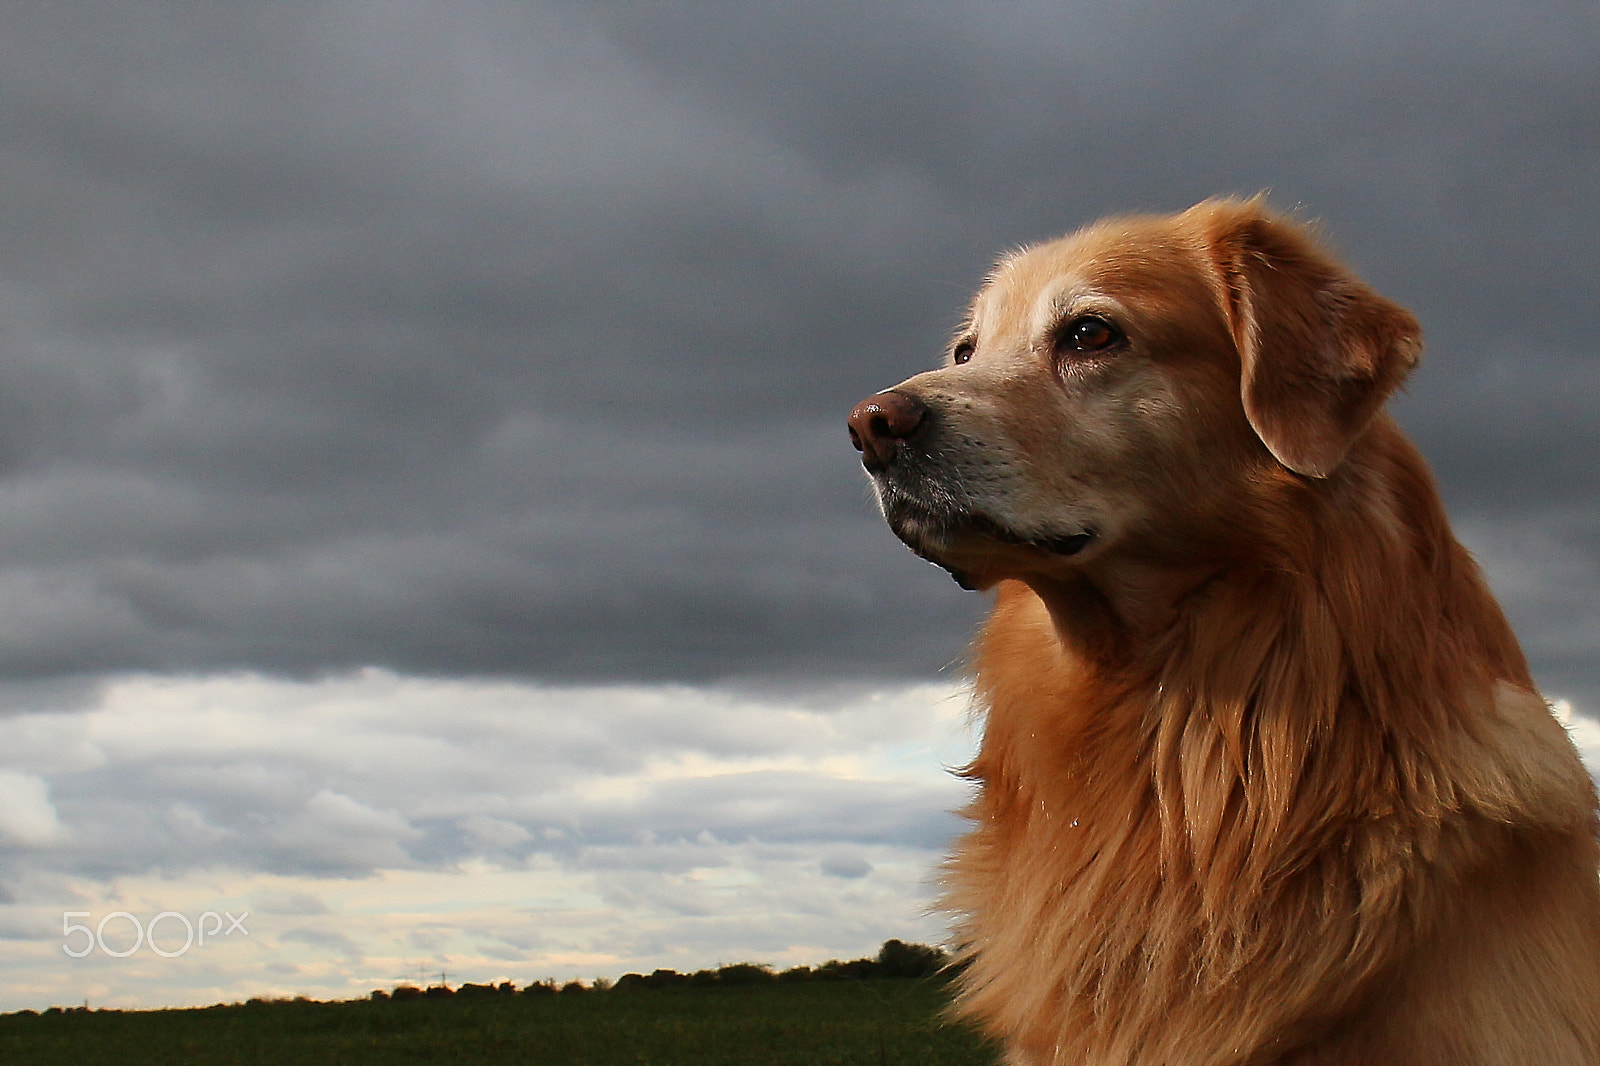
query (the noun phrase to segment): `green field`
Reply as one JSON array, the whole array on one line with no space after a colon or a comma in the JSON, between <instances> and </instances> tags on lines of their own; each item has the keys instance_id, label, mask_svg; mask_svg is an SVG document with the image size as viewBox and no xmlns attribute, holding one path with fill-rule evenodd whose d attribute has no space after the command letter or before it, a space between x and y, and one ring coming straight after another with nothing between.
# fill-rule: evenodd
<instances>
[{"instance_id":1,"label":"green field","mask_svg":"<svg viewBox=\"0 0 1600 1066\"><path fill-rule=\"evenodd\" d=\"M762 1064L896 1066L989 1066L998 1056L969 1030L939 1017L949 995L947 983L928 979L875 979L763 984L745 987L642 988L541 995L464 995L342 1002L265 1002L187 1010L125 1012L74 1010L0 1016L0 1062L7 1066L90 1066L149 1063L261 1066L502 1063L559 1066L758 1066Z\"/></svg>"}]
</instances>

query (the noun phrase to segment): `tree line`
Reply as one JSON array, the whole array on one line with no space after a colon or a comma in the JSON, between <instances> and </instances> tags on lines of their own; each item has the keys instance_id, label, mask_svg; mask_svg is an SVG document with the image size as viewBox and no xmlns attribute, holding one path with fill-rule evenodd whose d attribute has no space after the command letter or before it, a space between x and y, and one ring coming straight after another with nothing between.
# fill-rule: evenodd
<instances>
[{"instance_id":1,"label":"tree line","mask_svg":"<svg viewBox=\"0 0 1600 1066\"><path fill-rule=\"evenodd\" d=\"M815 967L797 966L780 971L766 964L739 963L685 973L659 967L648 974L626 973L613 982L601 977L587 985L577 980L560 983L551 980L535 982L520 988L508 980L495 985L467 983L453 989L444 983L426 988L403 983L390 991L374 990L370 998L399 1000L453 996L522 995L528 996L567 995L611 991L624 992L672 988L744 987L773 983L941 977L953 971L950 955L941 948L889 939L882 945L876 956L845 961L834 959Z\"/></svg>"}]
</instances>

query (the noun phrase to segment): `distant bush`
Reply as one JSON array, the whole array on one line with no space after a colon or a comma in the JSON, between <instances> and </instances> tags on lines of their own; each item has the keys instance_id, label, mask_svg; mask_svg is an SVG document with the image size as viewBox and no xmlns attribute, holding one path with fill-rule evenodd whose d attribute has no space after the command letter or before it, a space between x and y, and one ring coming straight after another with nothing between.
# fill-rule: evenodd
<instances>
[{"instance_id":1,"label":"distant bush","mask_svg":"<svg viewBox=\"0 0 1600 1066\"><path fill-rule=\"evenodd\" d=\"M917 978L936 976L947 964L950 956L942 949L919 944L908 944L896 939L890 939L883 944L877 957L878 976L889 978Z\"/></svg>"},{"instance_id":2,"label":"distant bush","mask_svg":"<svg viewBox=\"0 0 1600 1066\"><path fill-rule=\"evenodd\" d=\"M488 983L481 984L473 983L465 983L456 990L456 994L470 997L477 996L514 995L517 991L516 985L509 981L504 981L497 985Z\"/></svg>"},{"instance_id":3,"label":"distant bush","mask_svg":"<svg viewBox=\"0 0 1600 1066\"><path fill-rule=\"evenodd\" d=\"M618 990L627 991L673 987L689 983L692 977L671 969L657 968L650 974L628 973L619 978L614 987Z\"/></svg>"},{"instance_id":4,"label":"distant bush","mask_svg":"<svg viewBox=\"0 0 1600 1066\"><path fill-rule=\"evenodd\" d=\"M940 948L893 939L885 941L875 957L843 961L834 959L815 967L799 965L780 971L766 964L743 962L687 973L660 967L647 974L630 972L613 981L598 976L589 986L576 979L561 984L552 979L529 983L520 989L510 980L493 983L464 983L456 990L443 983L423 988L413 984L398 984L391 990L373 989L366 999L381 1002L461 997L576 995L686 987L707 988L741 988L777 983L948 977L957 970L948 953ZM293 999L253 997L243 1005L252 1008L312 1004L304 995ZM59 1015L85 1008L51 1007L42 1013ZM17 1011L20 1016L35 1013L28 1011Z\"/></svg>"},{"instance_id":5,"label":"distant bush","mask_svg":"<svg viewBox=\"0 0 1600 1066\"><path fill-rule=\"evenodd\" d=\"M720 967L716 972L716 979L718 984L732 987L764 984L775 980L775 975L771 967L750 963L740 963Z\"/></svg>"},{"instance_id":6,"label":"distant bush","mask_svg":"<svg viewBox=\"0 0 1600 1066\"><path fill-rule=\"evenodd\" d=\"M815 978L823 980L865 979L878 976L878 964L875 959L861 958L852 961L829 960L814 971Z\"/></svg>"},{"instance_id":7,"label":"distant bush","mask_svg":"<svg viewBox=\"0 0 1600 1066\"><path fill-rule=\"evenodd\" d=\"M660 968L647 975L635 972L624 974L612 987L623 992L683 986L704 987L742 987L774 982L794 983L816 981L860 980L882 978L929 978L941 975L950 966L950 955L940 948L893 939L883 943L876 957L843 961L835 959L816 967L796 966L779 972L767 965L748 963L725 965L715 970L704 969L687 974ZM604 990L603 985L597 983L596 990Z\"/></svg>"}]
</instances>

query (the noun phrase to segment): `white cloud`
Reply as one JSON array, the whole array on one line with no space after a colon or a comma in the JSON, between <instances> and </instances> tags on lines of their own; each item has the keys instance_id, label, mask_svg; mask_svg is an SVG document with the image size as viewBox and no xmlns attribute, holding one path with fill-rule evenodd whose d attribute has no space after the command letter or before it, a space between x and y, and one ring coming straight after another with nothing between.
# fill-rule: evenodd
<instances>
[{"instance_id":1,"label":"white cloud","mask_svg":"<svg viewBox=\"0 0 1600 1066\"><path fill-rule=\"evenodd\" d=\"M49 788L45 780L38 776L10 771L0 771L0 840L13 847L42 848L62 841L66 835L50 799Z\"/></svg>"},{"instance_id":2,"label":"white cloud","mask_svg":"<svg viewBox=\"0 0 1600 1066\"><path fill-rule=\"evenodd\" d=\"M0 766L27 767L38 773L69 770L85 770L103 766L106 761L105 755L88 737L83 714L33 713L11 716L0 710Z\"/></svg>"},{"instance_id":3,"label":"white cloud","mask_svg":"<svg viewBox=\"0 0 1600 1066\"><path fill-rule=\"evenodd\" d=\"M1551 702L1552 711L1565 728L1592 773L1600 773L1600 722L1590 716L1578 713L1571 701L1564 699L1557 699Z\"/></svg>"},{"instance_id":4,"label":"white cloud","mask_svg":"<svg viewBox=\"0 0 1600 1066\"><path fill-rule=\"evenodd\" d=\"M748 692L681 686L553 687L505 682L424 680L368 671L301 684L246 675L195 679L131 677L106 684L82 710L17 714L0 725L35 742L9 751L10 818L37 846L0 856L0 962L13 978L0 996L0 1009L83 1001L126 1006L216 1002L272 994L350 996L440 969L466 980L588 977L662 965L685 969L747 959L783 965L868 953L887 937L940 940L944 924L929 914L932 875L967 787L943 771L969 757L965 694L953 686ZM90 924L117 910L147 921L159 912L248 914L249 937L218 938L178 959L62 955L63 911L88 912ZM163 935L181 934L175 919L164 920Z\"/></svg>"},{"instance_id":5,"label":"white cloud","mask_svg":"<svg viewBox=\"0 0 1600 1066\"><path fill-rule=\"evenodd\" d=\"M397 812L377 810L346 795L324 789L314 793L297 813L267 835L274 850L313 870L359 873L388 868L403 868L414 864L405 845L422 834Z\"/></svg>"}]
</instances>

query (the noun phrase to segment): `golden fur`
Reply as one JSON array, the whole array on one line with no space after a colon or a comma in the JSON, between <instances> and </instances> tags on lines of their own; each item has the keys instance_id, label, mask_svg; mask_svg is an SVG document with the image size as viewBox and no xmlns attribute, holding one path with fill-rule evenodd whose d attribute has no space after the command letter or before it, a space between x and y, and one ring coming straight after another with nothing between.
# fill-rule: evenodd
<instances>
[{"instance_id":1,"label":"golden fur","mask_svg":"<svg viewBox=\"0 0 1600 1066\"><path fill-rule=\"evenodd\" d=\"M1413 365L1422 345L1415 320L1333 262L1304 227L1251 202L1219 200L1171 217L1118 218L1005 259L975 301L946 365L862 402L850 419L896 533L970 587L998 589L976 651L976 693L987 718L980 752L966 772L980 786L946 880L966 963L960 1009L1000 1039L1016 1066L1519 1065L1600 1064L1600 887L1594 788L1570 741L1535 690L1521 650L1473 561L1452 536L1425 462L1380 407Z\"/></svg>"}]
</instances>

